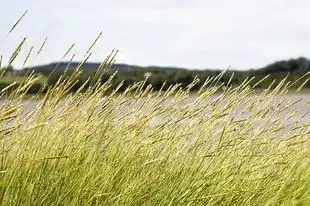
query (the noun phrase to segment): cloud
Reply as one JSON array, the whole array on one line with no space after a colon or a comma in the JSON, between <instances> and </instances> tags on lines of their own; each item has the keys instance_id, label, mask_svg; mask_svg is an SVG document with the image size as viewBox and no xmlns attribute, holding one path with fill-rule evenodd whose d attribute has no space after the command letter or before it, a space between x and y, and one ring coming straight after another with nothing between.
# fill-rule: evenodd
<instances>
[{"instance_id":1,"label":"cloud","mask_svg":"<svg viewBox=\"0 0 310 206\"><path fill-rule=\"evenodd\" d=\"M118 62L146 65L165 65L186 66L192 68L222 68L230 65L234 68L243 69L262 66L278 59L302 56L307 56L310 52L310 48L307 44L310 39L310 14L308 10L310 2L306 0L271 0L234 0L159 0L155 1L135 0L124 1L120 0L109 1L105 0L90 0L86 2L81 0L71 0L63 1L59 0L49 1L34 0L22 1L13 0L7 2L0 10L6 17L0 20L1 25L5 25L0 30L0 52L7 58L19 40L24 36L28 36L30 40L27 44L25 50L29 49L32 44L39 45L46 36L50 38L41 57L35 60L34 64L45 63L59 60L65 51L72 42L76 42L77 60L82 58L85 51L91 42L101 30L105 33L96 48L92 61L101 61L113 49L119 49ZM5 40L5 35L9 28L23 11L28 8L29 14L10 37ZM15 63L20 66L22 60Z\"/></svg>"}]
</instances>

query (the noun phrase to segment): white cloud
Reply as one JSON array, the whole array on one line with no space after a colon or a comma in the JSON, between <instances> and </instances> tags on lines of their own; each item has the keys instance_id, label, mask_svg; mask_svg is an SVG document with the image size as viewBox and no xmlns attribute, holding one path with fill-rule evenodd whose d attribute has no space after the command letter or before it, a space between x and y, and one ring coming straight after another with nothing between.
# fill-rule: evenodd
<instances>
[{"instance_id":1,"label":"white cloud","mask_svg":"<svg viewBox=\"0 0 310 206\"><path fill-rule=\"evenodd\" d=\"M0 51L7 59L14 46L24 36L29 36L30 40L25 47L25 52L34 43L37 47L46 36L50 38L43 55L35 63L46 63L59 60L64 52L72 42L77 42L77 47L74 51L78 53L76 58L81 59L85 50L98 33L103 29L104 35L96 48L92 61L102 61L103 57L115 48L120 50L117 60L118 62L147 65L167 65L186 66L192 68L224 68L231 64L233 68L245 69L262 66L278 59L302 56L307 56L310 52L310 48L307 44L310 39L310 14L308 10L310 4L309 0L276 0L272 1L266 0L160 0L153 1L137 0L116 0L112 1L102 0L69 0L65 1L59 0L50 1L32 0L19 1L14 0L5 2L5 6L0 8L0 13L6 17L0 19L0 24L4 26L0 28ZM29 14L10 37L5 40L5 35L10 27L22 12L28 8ZM15 64L20 65L22 60Z\"/></svg>"}]
</instances>

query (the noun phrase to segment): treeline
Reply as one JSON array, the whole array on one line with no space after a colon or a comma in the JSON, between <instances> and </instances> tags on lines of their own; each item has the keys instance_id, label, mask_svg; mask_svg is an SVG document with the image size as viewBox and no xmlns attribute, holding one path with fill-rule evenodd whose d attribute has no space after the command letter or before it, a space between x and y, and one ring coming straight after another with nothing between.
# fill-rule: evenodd
<instances>
[{"instance_id":1,"label":"treeline","mask_svg":"<svg viewBox=\"0 0 310 206\"><path fill-rule=\"evenodd\" d=\"M191 70L182 68L148 67L144 67L122 64L114 64L107 69L102 78L102 83L108 80L110 76L117 71L112 81L112 89L119 85L119 83L123 82L121 90L126 88L136 82L147 79L147 84L151 84L154 90L167 89L170 85L179 83L183 87L185 87L191 83L195 78L199 78L200 80L193 88L193 90L200 88L204 83L207 78L218 76L223 71L210 69L204 70ZM287 76L287 81L296 81L310 70L309 60L305 58L301 57L300 58L280 61L275 62L263 68L257 69L252 69L244 71L235 71L227 70L219 79L219 83L227 83L233 74L231 81L231 85L236 86L241 84L244 80L254 78L250 84L254 85L255 84L267 75L271 75L257 86L259 88L267 88L274 81L274 86ZM74 70L80 64L76 62L59 62L61 63L56 63L28 68L18 72L14 72L4 81L0 79L0 88L3 88L10 83L10 78L13 80L21 77L32 71L39 75L41 77L41 81L36 83L30 90L30 92L39 92L41 86L46 83L50 86L54 86L62 74L63 75L65 70L67 70L67 76L71 75ZM82 66L82 72L77 79L79 80L72 89L73 91L78 89L86 82L88 78L92 78L95 74L100 64L96 63L87 63ZM304 81L300 81L299 83L294 85L296 87L300 86ZM307 82L304 87L310 87L310 82ZM10 70L11 73L15 70Z\"/></svg>"}]
</instances>

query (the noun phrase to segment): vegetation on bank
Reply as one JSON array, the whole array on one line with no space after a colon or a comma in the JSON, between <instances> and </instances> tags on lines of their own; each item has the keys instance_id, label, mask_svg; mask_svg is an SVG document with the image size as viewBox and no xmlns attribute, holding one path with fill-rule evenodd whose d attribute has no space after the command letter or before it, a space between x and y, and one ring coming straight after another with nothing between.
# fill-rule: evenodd
<instances>
[{"instance_id":1,"label":"vegetation on bank","mask_svg":"<svg viewBox=\"0 0 310 206\"><path fill-rule=\"evenodd\" d=\"M157 91L161 89L166 90L170 86L178 83L185 87L191 83L195 78L199 78L201 81L196 84L193 90L199 89L207 78L218 76L223 71L217 70L190 70L182 68L148 67L144 67L121 64L111 64L103 76L102 81L103 84L112 75L117 72L112 81L113 87L116 88L122 81L123 83L121 90L123 90L135 82L141 81L147 78L147 83L152 85L153 90ZM229 81L231 76L234 75L231 81L232 85L237 86L247 79L255 78L250 84L253 86L261 79L268 75L270 77L262 83L258 85L261 88L266 88L274 81L276 86L281 80L287 76L287 81L295 81L310 71L310 66L308 59L300 57L301 58L284 61L279 61L260 69L255 69L244 71L235 71L227 70L218 81L223 83ZM0 77L0 88L3 88L27 73L33 72L41 76L41 81L34 85L30 92L38 92L47 80L49 85L55 85L60 77L67 71L67 76L70 76L74 70L80 66L82 72L78 78L78 83L70 90L75 91L90 78L95 75L96 71L100 68L100 64L96 63L85 63L82 65L76 62L60 62L47 65L37 66L23 69L22 71L14 71L14 74L4 79ZM306 82L304 86L306 88L310 88L310 82ZM295 84L294 88L300 87L300 84ZM47 90L40 90L43 92Z\"/></svg>"}]
</instances>

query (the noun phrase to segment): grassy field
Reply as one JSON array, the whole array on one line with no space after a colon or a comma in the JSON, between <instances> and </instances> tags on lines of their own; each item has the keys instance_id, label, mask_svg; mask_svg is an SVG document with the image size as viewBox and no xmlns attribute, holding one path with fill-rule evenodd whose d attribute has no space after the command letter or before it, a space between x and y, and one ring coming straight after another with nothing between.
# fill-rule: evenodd
<instances>
[{"instance_id":1,"label":"grassy field","mask_svg":"<svg viewBox=\"0 0 310 206\"><path fill-rule=\"evenodd\" d=\"M309 121L305 120L300 124L301 117L288 125L287 121L299 112L293 110L280 118L279 113L290 109L296 102L285 102L288 84L283 81L275 90L266 90L257 95L247 82L234 89L229 89L219 94L220 85L216 85L216 79L210 80L205 88L193 94L190 90L194 83L186 90L180 90L177 85L164 92L152 92L150 87L142 90L144 82L137 83L124 92L105 93L110 85L108 81L103 85L94 83L87 91L68 94L68 90L74 83L74 78L63 79L59 84L49 90L37 104L30 107L24 99L23 95L35 79L34 75L12 93L2 90L0 94L7 97L0 109L1 158L0 171L0 205L310 205L310 193ZM243 109L237 109L241 104Z\"/></svg>"}]
</instances>

